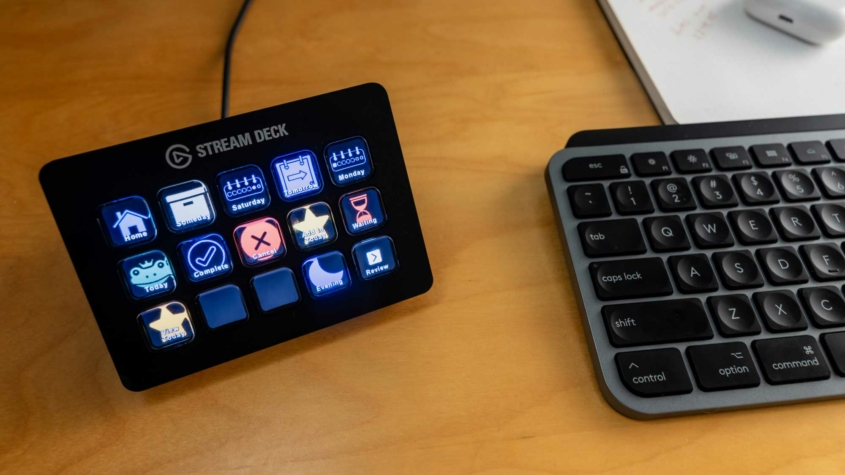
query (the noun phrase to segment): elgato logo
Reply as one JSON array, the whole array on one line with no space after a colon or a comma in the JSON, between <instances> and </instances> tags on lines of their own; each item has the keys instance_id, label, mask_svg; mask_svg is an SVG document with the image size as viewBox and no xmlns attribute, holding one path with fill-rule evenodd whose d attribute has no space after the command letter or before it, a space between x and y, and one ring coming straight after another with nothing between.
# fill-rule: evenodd
<instances>
[{"instance_id":1,"label":"elgato logo","mask_svg":"<svg viewBox=\"0 0 845 475\"><path fill-rule=\"evenodd\" d=\"M200 144L195 147L198 156L203 157L236 149L267 141L281 138L289 135L286 129L286 124L283 123L245 133L223 138ZM193 156L189 147L181 144L174 144L168 148L165 155L168 165L175 169L183 169L190 165Z\"/></svg>"},{"instance_id":2,"label":"elgato logo","mask_svg":"<svg viewBox=\"0 0 845 475\"><path fill-rule=\"evenodd\" d=\"M172 167L176 169L183 169L190 165L193 158L188 147L180 144L174 144L167 149L166 154L166 162Z\"/></svg>"}]
</instances>

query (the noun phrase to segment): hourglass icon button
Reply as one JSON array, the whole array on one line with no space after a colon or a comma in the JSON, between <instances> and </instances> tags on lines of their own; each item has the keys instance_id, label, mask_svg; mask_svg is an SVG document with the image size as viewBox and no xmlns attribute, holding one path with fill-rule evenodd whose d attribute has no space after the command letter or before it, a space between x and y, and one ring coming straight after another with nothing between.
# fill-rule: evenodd
<instances>
[{"instance_id":1,"label":"hourglass icon button","mask_svg":"<svg viewBox=\"0 0 845 475\"><path fill-rule=\"evenodd\" d=\"M340 199L340 206L346 228L349 234L360 234L381 227L384 223L386 219L379 191L375 188L370 188L346 194Z\"/></svg>"}]
</instances>

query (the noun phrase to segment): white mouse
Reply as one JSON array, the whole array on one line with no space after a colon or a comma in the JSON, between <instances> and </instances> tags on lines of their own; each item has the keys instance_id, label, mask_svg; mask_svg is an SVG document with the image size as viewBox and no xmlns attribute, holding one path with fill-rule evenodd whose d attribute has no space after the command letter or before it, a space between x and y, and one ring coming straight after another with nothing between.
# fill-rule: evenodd
<instances>
[{"instance_id":1,"label":"white mouse","mask_svg":"<svg viewBox=\"0 0 845 475\"><path fill-rule=\"evenodd\" d=\"M766 24L810 43L821 45L832 42L845 35L845 0L745 0L745 10L752 17Z\"/></svg>"}]
</instances>

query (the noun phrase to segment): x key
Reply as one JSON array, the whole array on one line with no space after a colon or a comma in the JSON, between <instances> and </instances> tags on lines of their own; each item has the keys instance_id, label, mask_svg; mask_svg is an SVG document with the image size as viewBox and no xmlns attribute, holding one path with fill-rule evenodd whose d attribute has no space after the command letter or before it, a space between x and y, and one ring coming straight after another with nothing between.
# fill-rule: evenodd
<instances>
[{"instance_id":1,"label":"x key","mask_svg":"<svg viewBox=\"0 0 845 475\"><path fill-rule=\"evenodd\" d=\"M801 308L793 292L789 291L773 291L771 292L765 292L755 293L753 297L759 311L762 316L767 328L773 332L783 332L805 330L808 326L807 321Z\"/></svg>"}]
</instances>

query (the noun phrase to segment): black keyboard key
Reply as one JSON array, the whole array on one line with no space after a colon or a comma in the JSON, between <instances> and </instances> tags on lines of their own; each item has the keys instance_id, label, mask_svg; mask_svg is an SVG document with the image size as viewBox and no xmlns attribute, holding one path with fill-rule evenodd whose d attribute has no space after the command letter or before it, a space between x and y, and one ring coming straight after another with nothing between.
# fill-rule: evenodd
<instances>
[{"instance_id":1,"label":"black keyboard key","mask_svg":"<svg viewBox=\"0 0 845 475\"><path fill-rule=\"evenodd\" d=\"M761 204L778 203L779 198L773 184L768 175L756 172L754 173L734 174L734 180L741 197L744 202L749 205Z\"/></svg>"},{"instance_id":2,"label":"black keyboard key","mask_svg":"<svg viewBox=\"0 0 845 475\"><path fill-rule=\"evenodd\" d=\"M836 160L841 161L845 161L845 139L835 139L837 140L832 140L827 143L828 147Z\"/></svg>"},{"instance_id":3,"label":"black keyboard key","mask_svg":"<svg viewBox=\"0 0 845 475\"><path fill-rule=\"evenodd\" d=\"M835 372L841 376L845 376L845 332L840 332L836 333L822 334L821 341L826 349Z\"/></svg>"},{"instance_id":4,"label":"black keyboard key","mask_svg":"<svg viewBox=\"0 0 845 475\"><path fill-rule=\"evenodd\" d=\"M693 388L680 351L674 348L618 353L615 358L621 379L628 390L639 397L656 397L691 393Z\"/></svg>"},{"instance_id":5,"label":"black keyboard key","mask_svg":"<svg viewBox=\"0 0 845 475\"><path fill-rule=\"evenodd\" d=\"M824 144L820 141L809 141L805 142L790 143L789 148L798 163L806 165L814 164L829 163L831 159L831 156Z\"/></svg>"},{"instance_id":6,"label":"black keyboard key","mask_svg":"<svg viewBox=\"0 0 845 475\"><path fill-rule=\"evenodd\" d=\"M654 207L646 185L644 181L630 181L628 182L619 182L610 184L610 193L613 198L617 212L622 215L643 214L654 213Z\"/></svg>"},{"instance_id":7,"label":"black keyboard key","mask_svg":"<svg viewBox=\"0 0 845 475\"><path fill-rule=\"evenodd\" d=\"M692 210L696 208L695 202L687 180L683 178L672 178L668 179L658 179L651 182L654 193L658 201L658 205L661 210L669 212L676 211Z\"/></svg>"},{"instance_id":8,"label":"black keyboard key","mask_svg":"<svg viewBox=\"0 0 845 475\"><path fill-rule=\"evenodd\" d=\"M816 340L811 336L806 335L792 337L753 341L752 346L758 357L765 379L771 384L776 385L830 379L830 370L823 356Z\"/></svg>"},{"instance_id":9,"label":"black keyboard key","mask_svg":"<svg viewBox=\"0 0 845 475\"><path fill-rule=\"evenodd\" d=\"M780 144L766 144L764 145L756 145L751 147L751 152L760 167L779 167L791 165L792 160L786 148Z\"/></svg>"},{"instance_id":10,"label":"black keyboard key","mask_svg":"<svg viewBox=\"0 0 845 475\"><path fill-rule=\"evenodd\" d=\"M744 251L724 252L717 252L712 255L713 261L725 287L730 290L736 290L761 287L764 285L763 277L753 257L749 251L743 250Z\"/></svg>"},{"instance_id":11,"label":"black keyboard key","mask_svg":"<svg viewBox=\"0 0 845 475\"><path fill-rule=\"evenodd\" d=\"M563 175L565 180L571 182L611 179L629 178L631 174L624 155L611 155L609 156L579 157L570 159L563 165Z\"/></svg>"},{"instance_id":12,"label":"black keyboard key","mask_svg":"<svg viewBox=\"0 0 845 475\"><path fill-rule=\"evenodd\" d=\"M691 346L687 348L687 352L693 372L699 387L704 391L713 391L737 389L756 387L760 385L761 380L749 351L745 343L736 342L722 344Z\"/></svg>"},{"instance_id":13,"label":"black keyboard key","mask_svg":"<svg viewBox=\"0 0 845 475\"><path fill-rule=\"evenodd\" d=\"M696 246L703 249L729 247L734 245L734 240L731 234L727 223L721 213L716 212L712 213L691 214L686 217L690 231Z\"/></svg>"},{"instance_id":14,"label":"black keyboard key","mask_svg":"<svg viewBox=\"0 0 845 475\"><path fill-rule=\"evenodd\" d=\"M746 295L738 294L734 295L713 296L707 299L711 312L716 322L719 333L723 336L730 337L753 335L759 334L762 330L750 301Z\"/></svg>"},{"instance_id":15,"label":"black keyboard key","mask_svg":"<svg viewBox=\"0 0 845 475\"><path fill-rule=\"evenodd\" d=\"M686 294L709 292L718 290L718 284L710 262L705 254L693 254L691 255L673 256L669 258L669 265L675 278L675 281L680 291Z\"/></svg>"},{"instance_id":16,"label":"black keyboard key","mask_svg":"<svg viewBox=\"0 0 845 475\"><path fill-rule=\"evenodd\" d=\"M597 297L602 300L615 300L633 298L641 298L671 295L673 291L663 260L659 258L643 258L641 259L617 260L591 263L589 267Z\"/></svg>"},{"instance_id":17,"label":"black keyboard key","mask_svg":"<svg viewBox=\"0 0 845 475\"><path fill-rule=\"evenodd\" d=\"M716 163L716 165L719 169L728 171L749 169L752 168L752 161L745 148L740 146L717 148L711 150L711 154Z\"/></svg>"},{"instance_id":18,"label":"black keyboard key","mask_svg":"<svg viewBox=\"0 0 845 475\"><path fill-rule=\"evenodd\" d=\"M603 306L602 312L611 343L616 347L626 347L709 339L713 338L713 333L702 304L697 298L665 301Z\"/></svg>"},{"instance_id":19,"label":"black keyboard key","mask_svg":"<svg viewBox=\"0 0 845 475\"><path fill-rule=\"evenodd\" d=\"M611 216L612 212L602 184L589 184L587 185L573 185L568 188L568 192L571 206L574 215L578 218L594 218Z\"/></svg>"},{"instance_id":20,"label":"black keyboard key","mask_svg":"<svg viewBox=\"0 0 845 475\"><path fill-rule=\"evenodd\" d=\"M800 247L800 251L804 257L808 269L811 275L815 280L824 282L825 281L840 280L845 278L845 257L837 246L829 243L820 244L806 245Z\"/></svg>"},{"instance_id":21,"label":"black keyboard key","mask_svg":"<svg viewBox=\"0 0 845 475\"><path fill-rule=\"evenodd\" d=\"M820 234L811 215L805 207L787 207L771 208L772 219L779 231L783 239L787 241L801 241L818 239Z\"/></svg>"},{"instance_id":22,"label":"black keyboard key","mask_svg":"<svg viewBox=\"0 0 845 475\"><path fill-rule=\"evenodd\" d=\"M659 217L650 217L643 220L645 231L652 248L656 252L664 252L690 250L691 246L682 222L678 216L661 216Z\"/></svg>"},{"instance_id":23,"label":"black keyboard key","mask_svg":"<svg viewBox=\"0 0 845 475\"><path fill-rule=\"evenodd\" d=\"M693 181L693 186L697 193L702 206L709 209L734 207L738 205L738 201L728 178L724 175L716 175L712 176L696 177Z\"/></svg>"},{"instance_id":24,"label":"black keyboard key","mask_svg":"<svg viewBox=\"0 0 845 475\"><path fill-rule=\"evenodd\" d=\"M641 254L646 252L645 243L637 222L634 218L602 221L585 222L578 224L578 230L585 254L590 257L603 257Z\"/></svg>"},{"instance_id":25,"label":"black keyboard key","mask_svg":"<svg viewBox=\"0 0 845 475\"><path fill-rule=\"evenodd\" d=\"M662 152L653 152L651 153L639 153L631 155L631 160L635 173L639 176L646 177L659 176L663 176L671 174L671 168L666 154Z\"/></svg>"},{"instance_id":26,"label":"black keyboard key","mask_svg":"<svg viewBox=\"0 0 845 475\"><path fill-rule=\"evenodd\" d=\"M833 167L814 168L813 173L820 185L821 189L825 196L832 199L836 199L845 196L845 172L841 168Z\"/></svg>"},{"instance_id":27,"label":"black keyboard key","mask_svg":"<svg viewBox=\"0 0 845 475\"><path fill-rule=\"evenodd\" d=\"M779 187L782 195L786 200L791 202L817 200L821 197L812 179L807 174L800 170L792 169L788 170L776 171L774 174L775 180Z\"/></svg>"},{"instance_id":28,"label":"black keyboard key","mask_svg":"<svg viewBox=\"0 0 845 475\"><path fill-rule=\"evenodd\" d=\"M845 326L845 302L840 292L836 287L828 286L822 287L815 287L800 289L799 294L809 315L815 326L822 328Z\"/></svg>"},{"instance_id":29,"label":"black keyboard key","mask_svg":"<svg viewBox=\"0 0 845 475\"><path fill-rule=\"evenodd\" d=\"M729 213L729 219L733 226L734 232L738 239L742 244L749 245L772 243L777 242L778 239L774 229L765 211L761 209L747 209L749 210L733 211Z\"/></svg>"},{"instance_id":30,"label":"black keyboard key","mask_svg":"<svg viewBox=\"0 0 845 475\"><path fill-rule=\"evenodd\" d=\"M809 281L809 277L802 264L800 259L793 248L789 247L783 247L779 248L766 248L757 250L757 257L769 281L774 285L782 285L801 284Z\"/></svg>"},{"instance_id":31,"label":"black keyboard key","mask_svg":"<svg viewBox=\"0 0 845 475\"><path fill-rule=\"evenodd\" d=\"M806 319L802 310L794 295L791 291L771 291L752 294L758 310L768 330L772 332L784 332L806 330L808 326Z\"/></svg>"},{"instance_id":32,"label":"black keyboard key","mask_svg":"<svg viewBox=\"0 0 845 475\"><path fill-rule=\"evenodd\" d=\"M820 204L818 205L813 205L811 209L817 220L822 231L827 236L833 238L837 238L845 236L845 207L837 204Z\"/></svg>"},{"instance_id":33,"label":"black keyboard key","mask_svg":"<svg viewBox=\"0 0 845 475\"><path fill-rule=\"evenodd\" d=\"M672 151L671 156L678 171L683 174L710 172L712 169L708 155L704 150L698 149L694 150L690 150Z\"/></svg>"}]
</instances>

